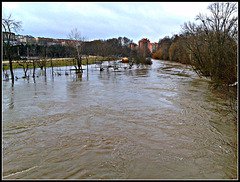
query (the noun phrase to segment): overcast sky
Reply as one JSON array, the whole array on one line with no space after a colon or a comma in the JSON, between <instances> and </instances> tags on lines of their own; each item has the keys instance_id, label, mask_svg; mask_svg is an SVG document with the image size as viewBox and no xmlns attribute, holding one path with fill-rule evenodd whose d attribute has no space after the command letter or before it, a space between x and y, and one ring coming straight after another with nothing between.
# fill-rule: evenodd
<instances>
[{"instance_id":1,"label":"overcast sky","mask_svg":"<svg viewBox=\"0 0 240 182\"><path fill-rule=\"evenodd\" d=\"M86 37L89 41L97 39L105 39L123 37L125 36L136 43L143 38L147 38L152 42L157 42L162 38L166 36L170 36L180 33L181 27L184 23L189 21L194 22L196 16L200 13L207 13L207 7L212 2L129 2L48 2L2 2L2 16L5 17L11 13L14 19L22 21L22 30L18 32L18 34L27 35L31 35L35 37L64 38L68 38L68 35L72 29L76 28L80 31L82 36Z\"/></svg>"}]
</instances>

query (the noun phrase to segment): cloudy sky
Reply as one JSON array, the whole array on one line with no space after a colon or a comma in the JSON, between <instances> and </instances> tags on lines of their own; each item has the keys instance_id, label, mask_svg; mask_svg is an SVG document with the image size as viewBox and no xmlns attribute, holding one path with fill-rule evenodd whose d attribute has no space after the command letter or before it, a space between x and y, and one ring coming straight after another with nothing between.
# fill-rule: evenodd
<instances>
[{"instance_id":1,"label":"cloudy sky","mask_svg":"<svg viewBox=\"0 0 240 182\"><path fill-rule=\"evenodd\" d=\"M68 38L68 35L72 29L76 28L80 31L82 36L86 37L89 41L97 39L105 39L122 37L126 37L132 40L136 43L143 38L147 38L152 42L157 42L162 38L166 36L171 36L181 31L181 25L189 21L194 22L196 16L200 13L207 13L207 7L212 2L111 2L113 3L107 2L2 2L2 16L5 17L11 14L14 19L22 21L22 30L18 32L18 34L27 35L31 35L35 37L64 38Z\"/></svg>"}]
</instances>

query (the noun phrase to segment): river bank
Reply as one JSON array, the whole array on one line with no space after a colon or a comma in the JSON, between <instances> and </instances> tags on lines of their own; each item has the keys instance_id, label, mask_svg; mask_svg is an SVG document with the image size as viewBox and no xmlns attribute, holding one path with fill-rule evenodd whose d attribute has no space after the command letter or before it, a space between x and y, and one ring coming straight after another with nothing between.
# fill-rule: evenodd
<instances>
[{"instance_id":1,"label":"river bank","mask_svg":"<svg viewBox=\"0 0 240 182\"><path fill-rule=\"evenodd\" d=\"M209 77L203 76L205 75L200 75L195 71L194 71L199 77L200 78L207 79L209 82L209 89L211 89L211 91L216 93L220 97L225 98L229 100L229 102L227 105L230 109L234 114L235 120L236 125L237 123L238 103L238 82L236 82L230 85L223 84L219 84L219 81L217 80L213 80ZM190 64L180 62L176 61L165 60L161 60L162 61L170 62L175 63L181 64L186 66L187 67L191 67L193 71L194 70L194 66ZM161 61L157 58L155 59Z\"/></svg>"}]
</instances>

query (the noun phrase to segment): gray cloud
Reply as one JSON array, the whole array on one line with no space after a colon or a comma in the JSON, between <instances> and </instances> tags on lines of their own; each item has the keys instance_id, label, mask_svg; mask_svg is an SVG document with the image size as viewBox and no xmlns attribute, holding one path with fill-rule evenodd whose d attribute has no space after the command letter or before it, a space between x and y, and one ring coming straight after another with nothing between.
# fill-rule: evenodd
<instances>
[{"instance_id":1,"label":"gray cloud","mask_svg":"<svg viewBox=\"0 0 240 182\"><path fill-rule=\"evenodd\" d=\"M127 3L123 2L119 3L106 3L102 2L96 3L83 3L77 2L71 3L63 2L65 3L33 2L13 2L14 4L3 3L3 15L11 13L17 19L23 21L23 31L19 32L21 34L30 34L36 37L40 36L56 38L67 38L67 36L71 30L76 27L81 31L82 35L88 38L88 40L113 38L113 37L126 36L136 42L142 38L149 38L151 42L157 41L165 36L170 36L174 33L180 33L180 26L185 22L190 20L198 14L190 15L186 14L185 10L178 12L180 14L177 16L174 10L174 4L168 4L164 5L161 3ZM207 5L205 3L204 8L206 9Z\"/></svg>"}]
</instances>

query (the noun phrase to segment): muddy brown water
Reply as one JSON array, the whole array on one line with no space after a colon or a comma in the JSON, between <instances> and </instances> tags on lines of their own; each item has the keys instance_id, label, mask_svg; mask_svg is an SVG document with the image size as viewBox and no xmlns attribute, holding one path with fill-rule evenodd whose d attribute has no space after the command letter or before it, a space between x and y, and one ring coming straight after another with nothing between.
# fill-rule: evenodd
<instances>
[{"instance_id":1,"label":"muddy brown water","mask_svg":"<svg viewBox=\"0 0 240 182\"><path fill-rule=\"evenodd\" d=\"M23 74L21 69L15 70L15 74L21 79L16 80L13 87L10 81L2 81L2 168L3 179L237 179L237 129L225 105L228 101L219 97L208 88L209 80L197 76L188 66L166 61L153 60L153 65L139 68L135 66L132 70L120 68L116 72L111 68L102 72L94 65L89 65L82 75L69 72L69 67L55 68L55 75L52 77L51 68L47 68L46 77L41 70L36 70L38 77L34 80L31 76L28 80L20 78ZM64 75L67 70L68 75Z\"/></svg>"}]
</instances>

